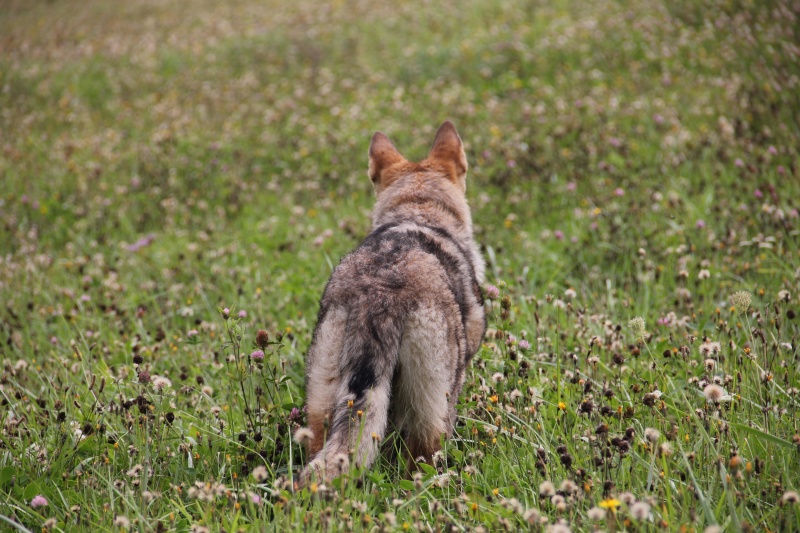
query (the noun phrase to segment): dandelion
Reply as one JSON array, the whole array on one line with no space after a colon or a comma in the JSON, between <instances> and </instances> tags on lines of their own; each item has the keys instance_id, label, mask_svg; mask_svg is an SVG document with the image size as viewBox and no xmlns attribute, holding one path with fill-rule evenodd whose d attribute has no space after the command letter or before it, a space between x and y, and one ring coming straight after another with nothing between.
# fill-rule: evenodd
<instances>
[{"instance_id":1,"label":"dandelion","mask_svg":"<svg viewBox=\"0 0 800 533\"><path fill-rule=\"evenodd\" d=\"M647 336L647 332L645 328L645 320L641 317L635 317L628 322L628 327L632 330L634 334L636 339L642 339Z\"/></svg>"},{"instance_id":2,"label":"dandelion","mask_svg":"<svg viewBox=\"0 0 800 533\"><path fill-rule=\"evenodd\" d=\"M621 504L619 500L615 498L609 498L604 500L599 503L599 507L604 509L608 509L612 511L613 514L616 510Z\"/></svg>"},{"instance_id":3,"label":"dandelion","mask_svg":"<svg viewBox=\"0 0 800 533\"><path fill-rule=\"evenodd\" d=\"M493 374L491 378L492 382L497 383L505 381L505 378L503 374L499 372L497 372Z\"/></svg>"},{"instance_id":4,"label":"dandelion","mask_svg":"<svg viewBox=\"0 0 800 533\"><path fill-rule=\"evenodd\" d=\"M295 442L301 445L305 445L312 439L314 435L312 430L305 427L301 427L295 431L294 438Z\"/></svg>"},{"instance_id":5,"label":"dandelion","mask_svg":"<svg viewBox=\"0 0 800 533\"><path fill-rule=\"evenodd\" d=\"M264 359L265 355L263 351L261 350L255 350L250 354L250 358L253 360L260 361Z\"/></svg>"},{"instance_id":6,"label":"dandelion","mask_svg":"<svg viewBox=\"0 0 800 533\"><path fill-rule=\"evenodd\" d=\"M130 520L126 516L122 515L117 515L113 522L114 527L119 527L127 530L130 526Z\"/></svg>"},{"instance_id":7,"label":"dandelion","mask_svg":"<svg viewBox=\"0 0 800 533\"><path fill-rule=\"evenodd\" d=\"M751 303L752 296L749 292L745 291L737 291L732 295L731 300L735 309L737 314L741 314L747 311Z\"/></svg>"},{"instance_id":8,"label":"dandelion","mask_svg":"<svg viewBox=\"0 0 800 533\"><path fill-rule=\"evenodd\" d=\"M41 495L36 495L31 501L30 506L35 509L38 509L47 506L49 502L45 497Z\"/></svg>"},{"instance_id":9,"label":"dandelion","mask_svg":"<svg viewBox=\"0 0 800 533\"><path fill-rule=\"evenodd\" d=\"M551 482L546 480L541 483L539 487L539 493L542 498L546 497L550 497L555 494L555 485Z\"/></svg>"},{"instance_id":10,"label":"dandelion","mask_svg":"<svg viewBox=\"0 0 800 533\"><path fill-rule=\"evenodd\" d=\"M650 505L642 501L640 501L633 504L630 508L630 516L635 520L640 521L644 520L648 518L650 514Z\"/></svg>"},{"instance_id":11,"label":"dandelion","mask_svg":"<svg viewBox=\"0 0 800 533\"><path fill-rule=\"evenodd\" d=\"M564 297L571 300L577 297L577 293L573 288L569 288L564 291Z\"/></svg>"}]
</instances>

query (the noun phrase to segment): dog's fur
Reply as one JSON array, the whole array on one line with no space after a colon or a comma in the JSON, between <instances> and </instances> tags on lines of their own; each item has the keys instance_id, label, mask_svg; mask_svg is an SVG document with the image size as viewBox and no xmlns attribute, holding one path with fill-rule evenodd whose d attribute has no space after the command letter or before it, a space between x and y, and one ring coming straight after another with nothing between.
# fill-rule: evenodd
<instances>
[{"instance_id":1,"label":"dog's fur","mask_svg":"<svg viewBox=\"0 0 800 533\"><path fill-rule=\"evenodd\" d=\"M451 121L440 126L428 158L418 163L408 162L382 132L375 133L370 144L368 173L377 194L372 231L355 251L344 257L331 276L321 300L317 326L306 359L307 404L309 427L314 433L307 450L313 459L298 478L302 486L314 476L321 481L339 476L349 453L357 465L368 466L374 461L390 422L402 437L410 458L430 458L440 447L440 437L451 435L456 417L455 404L464 381L465 368L480 346L487 325L479 286L483 282L485 265L472 236L472 220L465 196L467 164L462 142Z\"/></svg>"}]
</instances>

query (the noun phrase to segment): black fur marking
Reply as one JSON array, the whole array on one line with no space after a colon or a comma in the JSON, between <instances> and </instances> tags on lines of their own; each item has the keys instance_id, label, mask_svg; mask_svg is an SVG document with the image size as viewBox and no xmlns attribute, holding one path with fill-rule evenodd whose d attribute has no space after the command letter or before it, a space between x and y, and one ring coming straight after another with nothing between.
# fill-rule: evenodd
<instances>
[{"instance_id":1,"label":"black fur marking","mask_svg":"<svg viewBox=\"0 0 800 533\"><path fill-rule=\"evenodd\" d=\"M360 399L365 397L367 391L375 386L376 382L376 377L370 361L373 357L372 353L363 353L350 375L348 384L348 388L356 397Z\"/></svg>"}]
</instances>

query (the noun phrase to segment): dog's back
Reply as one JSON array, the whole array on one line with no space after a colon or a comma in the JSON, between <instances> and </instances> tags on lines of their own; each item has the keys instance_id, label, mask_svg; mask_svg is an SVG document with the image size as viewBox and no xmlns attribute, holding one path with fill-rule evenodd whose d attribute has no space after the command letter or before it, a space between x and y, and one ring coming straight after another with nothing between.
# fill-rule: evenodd
<instances>
[{"instance_id":1,"label":"dog's back","mask_svg":"<svg viewBox=\"0 0 800 533\"><path fill-rule=\"evenodd\" d=\"M390 422L401 433L411 458L428 458L438 449L441 435L450 436L455 419L455 403L463 383L465 366L478 349L486 327L479 285L483 281L484 265L472 238L471 218L465 198L466 160L460 138L452 124L447 121L439 130L429 157L421 163L408 163L385 136L377 132L371 144L369 173L378 194L371 234L335 268L321 301L318 323L306 362L307 408L313 436L308 452L315 457L300 477L303 484L315 473L324 480L337 476L350 451L359 465L370 465Z\"/></svg>"}]
</instances>

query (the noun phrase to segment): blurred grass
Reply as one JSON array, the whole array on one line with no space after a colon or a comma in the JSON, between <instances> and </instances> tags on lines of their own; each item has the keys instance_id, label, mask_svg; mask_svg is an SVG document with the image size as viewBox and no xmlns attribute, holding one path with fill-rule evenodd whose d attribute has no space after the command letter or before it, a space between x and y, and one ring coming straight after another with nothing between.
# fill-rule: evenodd
<instances>
[{"instance_id":1,"label":"blurred grass","mask_svg":"<svg viewBox=\"0 0 800 533\"><path fill-rule=\"evenodd\" d=\"M535 521L530 509L576 528L699 530L716 522L729 529L799 529L797 509L781 498L797 486L797 407L798 177L798 8L792 2L444 2L364 2L138 1L119 5L93 1L5 2L0 17L0 281L4 419L0 514L36 528L51 517L58 527L111 528L116 514L130 518L134 528L255 527L265 520L278 529L392 527L387 511L413 527L516 528ZM459 437L447 445L446 463L424 474L421 488L386 459L369 473L355 473L333 493L293 496L270 487L303 457L288 435L303 420L286 420L291 407L302 407L302 355L310 340L318 298L333 265L367 233L373 196L366 175L366 150L371 133L384 130L408 158L423 159L436 128L446 117L455 121L467 147L470 168L468 194L492 282L510 299L505 313L495 300L490 331L462 397ZM225 361L233 352L246 358L256 328L283 334L283 346L260 371ZM587 510L627 491L652 507L646 521L634 520L629 505L593 523ZM222 307L246 310L241 341L223 343ZM580 491L564 491L566 510L538 492L541 481L574 480ZM281 396L260 404L258 429L248 425L243 398L254 398L256 384ZM720 410L702 398L703 386L718 380L736 400ZM225 484L227 492L209 502L188 493L195 481ZM142 369L173 380L164 396L136 381ZM742 288L755 294L750 314L734 314L728 297ZM705 336L724 345L711 370L698 348ZM640 314L652 335L639 344L624 324ZM146 479L126 474L135 463L157 469ZM47 494L47 512L30 508L33 492ZM270 472L263 485L248 475L261 462ZM144 411L118 407L133 398L148 398ZM289 378L278 385L261 375L270 368ZM645 426L663 433L656 444L643 438ZM654 406L641 403L656 388L664 393ZM329 506L361 521L326 515ZM104 395L91 382L107 379ZM730 467L734 455L750 466ZM667 441L673 453L655 453Z\"/></svg>"}]
</instances>

